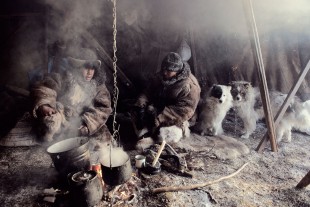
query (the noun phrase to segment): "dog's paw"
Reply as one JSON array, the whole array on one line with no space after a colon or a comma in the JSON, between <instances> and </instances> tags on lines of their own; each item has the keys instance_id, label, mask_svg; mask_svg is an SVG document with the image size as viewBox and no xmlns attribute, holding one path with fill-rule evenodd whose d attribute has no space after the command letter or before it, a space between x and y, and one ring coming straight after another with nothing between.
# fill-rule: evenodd
<instances>
[{"instance_id":1,"label":"dog's paw","mask_svg":"<svg viewBox=\"0 0 310 207\"><path fill-rule=\"evenodd\" d=\"M288 143L292 142L291 141L291 137L286 137L288 138L283 139L283 142Z\"/></svg>"},{"instance_id":2,"label":"dog's paw","mask_svg":"<svg viewBox=\"0 0 310 207\"><path fill-rule=\"evenodd\" d=\"M249 134L243 134L241 137L241 138L246 139L250 138L249 137Z\"/></svg>"}]
</instances>

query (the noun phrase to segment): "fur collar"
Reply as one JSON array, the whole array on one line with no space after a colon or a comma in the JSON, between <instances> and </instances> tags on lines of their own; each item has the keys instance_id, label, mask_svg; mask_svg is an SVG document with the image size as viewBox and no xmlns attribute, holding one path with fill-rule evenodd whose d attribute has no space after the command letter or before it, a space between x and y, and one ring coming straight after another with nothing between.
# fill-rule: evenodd
<instances>
[{"instance_id":1,"label":"fur collar","mask_svg":"<svg viewBox=\"0 0 310 207\"><path fill-rule=\"evenodd\" d=\"M188 78L190 76L190 72L191 73L189 64L186 62L184 62L183 67L180 73L177 74L177 76L169 80L163 80L161 76L161 78L162 83L165 87L166 86L172 85L178 81Z\"/></svg>"}]
</instances>

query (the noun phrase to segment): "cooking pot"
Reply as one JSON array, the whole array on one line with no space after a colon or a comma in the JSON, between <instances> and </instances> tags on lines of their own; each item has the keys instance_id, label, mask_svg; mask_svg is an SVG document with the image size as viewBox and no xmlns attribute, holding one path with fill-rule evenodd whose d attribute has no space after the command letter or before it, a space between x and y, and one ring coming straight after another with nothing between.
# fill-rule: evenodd
<instances>
[{"instance_id":1,"label":"cooking pot","mask_svg":"<svg viewBox=\"0 0 310 207\"><path fill-rule=\"evenodd\" d=\"M113 186L122 184L126 182L131 178L132 172L132 168L131 164L130 159L127 153L120 148L113 148L111 151L111 155L110 157L110 153L106 153L100 160L101 163L102 177L104 181L107 185Z\"/></svg>"},{"instance_id":2,"label":"cooking pot","mask_svg":"<svg viewBox=\"0 0 310 207\"><path fill-rule=\"evenodd\" d=\"M68 176L70 191L71 202L74 206L85 207L95 206L97 204L101 201L103 194L103 185L95 171L81 171L74 173L70 173Z\"/></svg>"},{"instance_id":3,"label":"cooking pot","mask_svg":"<svg viewBox=\"0 0 310 207\"><path fill-rule=\"evenodd\" d=\"M58 142L54 144L47 148L47 151L51 158L57 171L63 176L67 176L69 173L84 170L90 169L90 155L88 147L89 147L89 139L86 137L76 137L72 138L69 138Z\"/></svg>"}]
</instances>

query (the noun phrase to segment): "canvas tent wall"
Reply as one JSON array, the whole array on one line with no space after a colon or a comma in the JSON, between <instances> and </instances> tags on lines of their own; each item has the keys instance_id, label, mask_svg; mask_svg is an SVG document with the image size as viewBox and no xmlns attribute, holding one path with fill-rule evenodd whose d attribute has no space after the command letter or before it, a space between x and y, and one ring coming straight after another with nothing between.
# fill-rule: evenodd
<instances>
[{"instance_id":1,"label":"canvas tent wall","mask_svg":"<svg viewBox=\"0 0 310 207\"><path fill-rule=\"evenodd\" d=\"M207 0L195 0L191 1L179 0L142 0L117 0L117 27L118 65L127 77L135 84L136 88L141 89L147 84L148 80L160 67L161 60L167 52L176 50L182 38L186 37L195 55L188 61L204 90L215 83L226 84L232 80L247 80L257 85L258 79L248 35L242 2L238 0L225 1ZM7 75L2 68L0 73L8 78L1 78L1 84L11 83L18 84L22 87L27 87L26 80L27 76L21 76L20 73L29 69L39 62L44 64L43 57L46 53L40 51L42 47L32 47L38 42L51 44L60 39L70 44L89 46L88 40L82 37L82 32L87 31L93 35L108 54L112 56L112 5L110 1L93 0L90 4L83 1L68 1L62 2L47 0L43 2L33 0L33 5L46 9L47 28L44 28L44 24L31 20L33 26L14 35L7 33L1 36L3 42L10 37L11 44L1 44L1 54L7 57L6 61L1 61L1 67L13 72ZM282 1L278 0L270 1L253 1L254 10L257 21L266 73L269 88L288 92L309 58L309 33L306 29L310 26L309 17L309 3L305 0L298 0L293 3L288 0ZM4 4L1 14L9 15L18 12L22 12L23 4L19 0L14 4ZM297 94L307 97L310 92L308 84L309 74ZM6 18L2 15L2 32L11 26L11 18ZM42 34L39 39L30 40L23 37L29 37L31 33ZM126 87L121 87L121 98L128 95ZM31 63L29 64L10 64L14 62ZM110 63L106 63L105 68L111 67ZM21 17L20 21L26 21ZM34 56L29 56L35 52Z\"/></svg>"}]
</instances>

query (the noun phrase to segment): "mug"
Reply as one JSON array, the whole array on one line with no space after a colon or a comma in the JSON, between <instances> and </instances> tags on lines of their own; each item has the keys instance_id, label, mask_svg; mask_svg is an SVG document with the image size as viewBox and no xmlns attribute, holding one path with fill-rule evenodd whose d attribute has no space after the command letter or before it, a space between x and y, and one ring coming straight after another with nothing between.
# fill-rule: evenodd
<instances>
[{"instance_id":1,"label":"mug","mask_svg":"<svg viewBox=\"0 0 310 207\"><path fill-rule=\"evenodd\" d=\"M136 155L135 158L135 166L136 168L140 168L144 167L146 158L144 155Z\"/></svg>"}]
</instances>

